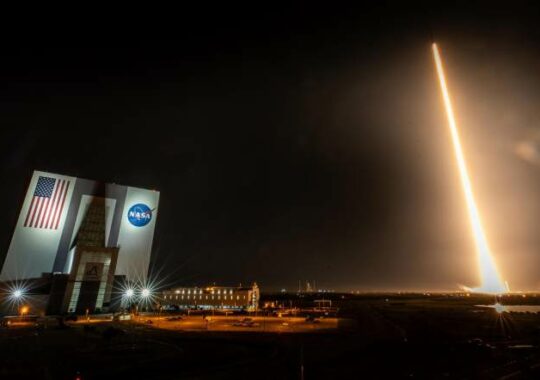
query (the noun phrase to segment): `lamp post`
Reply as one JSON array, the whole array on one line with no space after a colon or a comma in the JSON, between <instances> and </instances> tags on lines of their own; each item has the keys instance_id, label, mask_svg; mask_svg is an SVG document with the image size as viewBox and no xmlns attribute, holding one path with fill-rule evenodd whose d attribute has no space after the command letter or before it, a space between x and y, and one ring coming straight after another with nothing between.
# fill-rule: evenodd
<instances>
[{"instance_id":1,"label":"lamp post","mask_svg":"<svg viewBox=\"0 0 540 380\"><path fill-rule=\"evenodd\" d=\"M16 309L18 313L21 312L20 305L23 299L24 295L24 293L22 289L16 289L12 291L11 297L15 304Z\"/></svg>"},{"instance_id":2,"label":"lamp post","mask_svg":"<svg viewBox=\"0 0 540 380\"><path fill-rule=\"evenodd\" d=\"M20 313L21 317L24 317L25 314L27 314L29 309L28 306L24 306L20 308Z\"/></svg>"},{"instance_id":3,"label":"lamp post","mask_svg":"<svg viewBox=\"0 0 540 380\"><path fill-rule=\"evenodd\" d=\"M141 290L140 297L138 304L139 305L143 300L144 304L147 304L151 296L151 292L150 289L145 287Z\"/></svg>"},{"instance_id":4,"label":"lamp post","mask_svg":"<svg viewBox=\"0 0 540 380\"><path fill-rule=\"evenodd\" d=\"M141 292L141 296L145 299L147 299L151 294L150 290L147 288L143 288Z\"/></svg>"},{"instance_id":5,"label":"lamp post","mask_svg":"<svg viewBox=\"0 0 540 380\"><path fill-rule=\"evenodd\" d=\"M128 288L125 292L125 294L124 295L127 300L127 303L128 309L131 313L132 304L132 300L134 295L134 291L132 288Z\"/></svg>"}]
</instances>

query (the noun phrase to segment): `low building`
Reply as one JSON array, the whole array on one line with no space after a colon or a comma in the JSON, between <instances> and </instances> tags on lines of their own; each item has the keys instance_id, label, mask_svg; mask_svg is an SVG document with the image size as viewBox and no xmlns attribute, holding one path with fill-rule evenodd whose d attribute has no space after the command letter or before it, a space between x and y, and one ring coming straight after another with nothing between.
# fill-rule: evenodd
<instances>
[{"instance_id":1,"label":"low building","mask_svg":"<svg viewBox=\"0 0 540 380\"><path fill-rule=\"evenodd\" d=\"M251 287L227 287L219 286L197 287L178 287L163 291L160 301L163 307L168 308L212 309L226 309L254 311L258 309L260 297L259 288L255 282Z\"/></svg>"}]
</instances>

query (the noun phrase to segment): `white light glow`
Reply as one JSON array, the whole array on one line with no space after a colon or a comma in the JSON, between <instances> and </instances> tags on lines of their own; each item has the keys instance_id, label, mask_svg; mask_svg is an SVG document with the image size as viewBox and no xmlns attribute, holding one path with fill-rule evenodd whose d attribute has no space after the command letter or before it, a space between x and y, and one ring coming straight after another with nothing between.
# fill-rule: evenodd
<instances>
[{"instance_id":1,"label":"white light glow","mask_svg":"<svg viewBox=\"0 0 540 380\"><path fill-rule=\"evenodd\" d=\"M150 290L148 288L144 288L141 293L142 297L146 298L150 296Z\"/></svg>"},{"instance_id":2,"label":"white light glow","mask_svg":"<svg viewBox=\"0 0 540 380\"><path fill-rule=\"evenodd\" d=\"M129 298L133 297L134 293L134 290L130 288L125 291L125 296Z\"/></svg>"},{"instance_id":3,"label":"white light glow","mask_svg":"<svg viewBox=\"0 0 540 380\"><path fill-rule=\"evenodd\" d=\"M481 286L471 290L476 292L489 293L505 293L507 290L498 273L494 259L491 253L483 230L480 216L476 206L463 152L461 145L450 98L449 91L448 91L442 63L437 45L433 43L432 48L447 116L449 126L451 133L454 149L455 156L457 161L463 189L465 197L473 234L477 250L477 254L481 280Z\"/></svg>"},{"instance_id":4,"label":"white light glow","mask_svg":"<svg viewBox=\"0 0 540 380\"><path fill-rule=\"evenodd\" d=\"M493 307L498 314L501 314L506 311L506 309L503 304L502 306L500 303L497 303L493 305Z\"/></svg>"}]
</instances>

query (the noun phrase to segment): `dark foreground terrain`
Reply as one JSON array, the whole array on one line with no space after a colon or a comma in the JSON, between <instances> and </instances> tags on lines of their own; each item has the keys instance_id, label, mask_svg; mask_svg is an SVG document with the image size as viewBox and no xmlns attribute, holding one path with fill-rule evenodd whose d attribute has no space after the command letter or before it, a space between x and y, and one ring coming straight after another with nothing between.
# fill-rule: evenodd
<instances>
[{"instance_id":1,"label":"dark foreground terrain","mask_svg":"<svg viewBox=\"0 0 540 380\"><path fill-rule=\"evenodd\" d=\"M64 328L50 326L46 328L14 327L0 329L0 379L91 379L300 379L302 375L306 379L401 378L454 379L505 379L540 378L540 313L497 313L493 308L479 308L474 305L494 303L493 297L469 297L454 295L379 295L335 296L334 305L340 308L341 319L337 329L317 332L259 332L246 327L245 331L163 330L158 325L130 322L76 323ZM529 295L508 297L501 301L506 304L540 304L540 298Z\"/></svg>"}]
</instances>

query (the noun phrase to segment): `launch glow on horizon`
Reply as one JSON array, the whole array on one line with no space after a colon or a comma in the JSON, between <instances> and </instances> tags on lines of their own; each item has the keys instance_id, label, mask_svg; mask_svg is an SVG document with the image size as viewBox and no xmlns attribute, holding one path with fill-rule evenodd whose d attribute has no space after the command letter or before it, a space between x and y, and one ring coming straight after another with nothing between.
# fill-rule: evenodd
<instances>
[{"instance_id":1,"label":"launch glow on horizon","mask_svg":"<svg viewBox=\"0 0 540 380\"><path fill-rule=\"evenodd\" d=\"M496 264L488 245L486 237L483 230L480 216L474 199L473 192L468 173L464 156L461 145L450 98L449 92L447 86L442 63L437 44L433 42L432 49L437 71L441 90L453 143L454 151L458 166L470 220L476 248L481 280L481 286L470 290L485 293L505 293L507 289L501 279L497 270Z\"/></svg>"}]
</instances>

